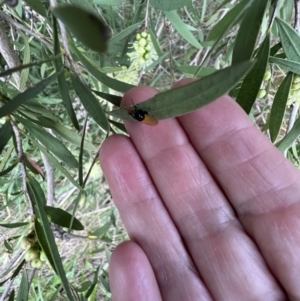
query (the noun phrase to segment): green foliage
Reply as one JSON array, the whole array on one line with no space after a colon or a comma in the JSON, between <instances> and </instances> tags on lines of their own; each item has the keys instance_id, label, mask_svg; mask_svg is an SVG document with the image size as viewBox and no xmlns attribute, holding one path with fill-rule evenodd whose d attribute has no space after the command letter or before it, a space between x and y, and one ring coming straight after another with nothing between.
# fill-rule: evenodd
<instances>
[{"instance_id":1,"label":"green foliage","mask_svg":"<svg viewBox=\"0 0 300 301\"><path fill-rule=\"evenodd\" d=\"M110 251L127 236L113 205L98 163L98 149L103 140L112 133L127 133L122 120L133 120L126 107L120 108L123 94L137 85L151 85L162 92L137 106L158 120L177 117L205 106L227 92L231 94L262 131L266 131L273 143L294 163L299 166L299 146L300 120L298 115L300 86L300 57L300 35L293 27L293 1L255 0L220 1L154 0L147 1L109 0L62 0L57 8L49 7L48 1L26 0L17 4L1 1L0 18L8 21L1 23L10 42L12 65L1 48L0 65L0 183L1 212L5 218L0 225L5 235L1 245L4 252L14 253L23 248L23 255L32 248L39 254L27 262L21 257L19 263L3 270L0 276L1 285L11 280L15 283L7 298L21 300L111 300L107 268ZM170 86L182 76L194 77L198 80L186 86L170 90ZM29 285L26 269L40 268L52 277L43 278L39 272L35 272L33 285ZM0 266L6 266L10 256L3 256ZM0 295L4 290L0 286Z\"/></svg>"}]
</instances>

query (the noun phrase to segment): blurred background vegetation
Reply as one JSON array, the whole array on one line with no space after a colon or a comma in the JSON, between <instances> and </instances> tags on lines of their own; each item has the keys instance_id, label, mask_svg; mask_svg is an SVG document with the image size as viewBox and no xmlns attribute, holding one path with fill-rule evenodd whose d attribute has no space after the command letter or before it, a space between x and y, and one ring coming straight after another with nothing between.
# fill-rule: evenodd
<instances>
[{"instance_id":1,"label":"blurred background vegetation","mask_svg":"<svg viewBox=\"0 0 300 301\"><path fill-rule=\"evenodd\" d=\"M97 158L98 147L109 134L126 132L121 120L105 116L105 112L117 107L123 94L134 85L150 85L162 91L168 90L174 82L185 77L204 77L232 64L233 53L238 50L235 42L247 16L247 6L245 1L211 0L195 1L191 0L137 0L43 0L1 1L2 5L0 11L0 227L1 231L0 284L0 301L28 295L28 300L110 300L108 265L110 254L116 245L128 238L114 206ZM292 54L284 47L284 41L294 40L300 50L300 43L289 27L285 36L275 25L276 16L299 31L298 11L299 0L265 1L258 34L249 57L261 59L266 33L271 32L271 43L267 49L266 66L260 72L261 78L258 83L252 83L255 94L248 113L253 122L276 144L295 165L299 167L298 116L298 76L293 77L293 73L300 74L299 62L300 53ZM61 4L71 4L82 9L77 17L75 10L71 19L52 9ZM92 31L95 46L85 43L84 36ZM242 86L242 82L229 92L233 96L238 96ZM29 248L35 249L33 257L23 259ZM75 32L86 25L87 30L82 37ZM292 128L294 133L283 146L282 142ZM100 18L95 23L89 18L91 12ZM280 104L274 109L273 105L276 94ZM294 63L285 68L283 60ZM75 23L75 28L68 27L68 22ZM260 1L250 0L253 6ZM63 211L48 209L60 207ZM278 23L286 30L285 23Z\"/></svg>"}]
</instances>

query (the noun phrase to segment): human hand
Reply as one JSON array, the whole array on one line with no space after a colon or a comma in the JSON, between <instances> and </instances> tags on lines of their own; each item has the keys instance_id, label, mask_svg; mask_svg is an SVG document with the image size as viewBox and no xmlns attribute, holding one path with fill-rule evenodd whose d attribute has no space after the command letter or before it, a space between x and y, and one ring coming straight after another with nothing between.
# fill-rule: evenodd
<instances>
[{"instance_id":1,"label":"human hand","mask_svg":"<svg viewBox=\"0 0 300 301\"><path fill-rule=\"evenodd\" d=\"M300 173L255 127L240 107L227 95L199 110L175 119L163 120L153 127L136 122L125 121L126 126L131 138L121 135L113 135L103 143L100 153L101 165L117 207L131 240L120 245L113 252L110 264L110 284L114 301L141 300L146 301L166 300L175 301L179 300L254 301L300 300ZM131 105L131 99L136 103L152 97L158 91L149 87L138 87L129 91L123 98L123 106ZM177 86L185 84L189 80L182 80Z\"/></svg>"}]
</instances>

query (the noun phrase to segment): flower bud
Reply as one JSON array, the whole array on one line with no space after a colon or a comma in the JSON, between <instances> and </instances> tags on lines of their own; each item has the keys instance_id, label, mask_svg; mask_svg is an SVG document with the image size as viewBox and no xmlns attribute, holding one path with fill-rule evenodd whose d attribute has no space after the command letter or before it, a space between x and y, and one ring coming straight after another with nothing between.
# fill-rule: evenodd
<instances>
[{"instance_id":1,"label":"flower bud","mask_svg":"<svg viewBox=\"0 0 300 301\"><path fill-rule=\"evenodd\" d=\"M40 256L40 258L39 259L44 262L48 259L47 258L46 255L44 251L41 251Z\"/></svg>"},{"instance_id":2,"label":"flower bud","mask_svg":"<svg viewBox=\"0 0 300 301\"><path fill-rule=\"evenodd\" d=\"M34 259L39 257L39 252L37 248L36 247L32 247L30 248L26 251L26 252L24 257L25 261L30 261Z\"/></svg>"},{"instance_id":3,"label":"flower bud","mask_svg":"<svg viewBox=\"0 0 300 301\"><path fill-rule=\"evenodd\" d=\"M297 83L300 82L300 75L296 74L294 74L293 81L293 83Z\"/></svg>"},{"instance_id":4,"label":"flower bud","mask_svg":"<svg viewBox=\"0 0 300 301\"><path fill-rule=\"evenodd\" d=\"M141 38L138 43L139 43L140 46L145 47L147 44L147 40L145 38Z\"/></svg>"},{"instance_id":5,"label":"flower bud","mask_svg":"<svg viewBox=\"0 0 300 301\"><path fill-rule=\"evenodd\" d=\"M148 34L147 32L143 31L141 34L141 35L143 38L147 38Z\"/></svg>"},{"instance_id":6,"label":"flower bud","mask_svg":"<svg viewBox=\"0 0 300 301\"><path fill-rule=\"evenodd\" d=\"M264 98L266 95L266 90L264 89L260 89L258 93L257 98Z\"/></svg>"},{"instance_id":7,"label":"flower bud","mask_svg":"<svg viewBox=\"0 0 300 301\"><path fill-rule=\"evenodd\" d=\"M268 81L271 77L271 73L272 72L268 71L264 74L263 80L266 81Z\"/></svg>"},{"instance_id":8,"label":"flower bud","mask_svg":"<svg viewBox=\"0 0 300 301\"><path fill-rule=\"evenodd\" d=\"M136 40L138 40L138 42L141 38L141 34L139 32L136 36Z\"/></svg>"},{"instance_id":9,"label":"flower bud","mask_svg":"<svg viewBox=\"0 0 300 301\"><path fill-rule=\"evenodd\" d=\"M31 261L31 265L33 268L37 268L38 269L42 267L43 263L39 258L36 258Z\"/></svg>"}]
</instances>

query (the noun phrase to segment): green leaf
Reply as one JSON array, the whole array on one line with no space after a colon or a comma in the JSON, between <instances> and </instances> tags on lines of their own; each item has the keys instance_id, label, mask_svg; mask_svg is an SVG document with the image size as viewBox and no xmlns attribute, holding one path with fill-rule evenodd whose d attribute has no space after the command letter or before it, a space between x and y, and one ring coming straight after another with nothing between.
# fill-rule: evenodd
<instances>
[{"instance_id":1,"label":"green leaf","mask_svg":"<svg viewBox=\"0 0 300 301\"><path fill-rule=\"evenodd\" d=\"M13 289L10 294L9 297L8 301L14 301L15 294L15 290Z\"/></svg>"},{"instance_id":2,"label":"green leaf","mask_svg":"<svg viewBox=\"0 0 300 301\"><path fill-rule=\"evenodd\" d=\"M47 14L45 9L43 5L41 0L25 0L25 1L28 5L29 6L39 14L44 17L47 18Z\"/></svg>"},{"instance_id":3,"label":"green leaf","mask_svg":"<svg viewBox=\"0 0 300 301\"><path fill-rule=\"evenodd\" d=\"M70 226L73 216L69 213L59 208L49 207L51 206L46 206L44 207L47 214L51 216L51 222L52 222L62 227L69 228L73 230L79 230L77 231L84 230L84 227L78 219L74 217L73 222L71 228Z\"/></svg>"},{"instance_id":4,"label":"green leaf","mask_svg":"<svg viewBox=\"0 0 300 301\"><path fill-rule=\"evenodd\" d=\"M73 50L81 62L94 77L102 83L108 87L116 91L122 92L126 92L135 86L119 81L108 76L104 73L99 70L99 67L95 66L93 62L83 54L75 47L72 47Z\"/></svg>"},{"instance_id":5,"label":"green leaf","mask_svg":"<svg viewBox=\"0 0 300 301\"><path fill-rule=\"evenodd\" d=\"M150 0L150 4L154 7L161 10L165 11L169 11L178 9L188 4L188 0Z\"/></svg>"},{"instance_id":6,"label":"green leaf","mask_svg":"<svg viewBox=\"0 0 300 301\"><path fill-rule=\"evenodd\" d=\"M277 146L280 151L283 152L289 148L294 142L298 137L300 134L300 117L298 117L292 128L283 139L279 142Z\"/></svg>"},{"instance_id":7,"label":"green leaf","mask_svg":"<svg viewBox=\"0 0 300 301\"><path fill-rule=\"evenodd\" d=\"M282 59L275 57L270 57L270 62L273 63L277 64L279 67L291 72L295 73L300 75L300 62L291 61L291 60Z\"/></svg>"},{"instance_id":8,"label":"green leaf","mask_svg":"<svg viewBox=\"0 0 300 301\"><path fill-rule=\"evenodd\" d=\"M54 60L59 56L61 56L61 54L60 54L57 56L51 57L42 61L35 62L27 64L23 64L19 66L6 70L0 73L0 77L4 77L10 75L15 72L25 69L35 66L39 66L43 64L44 63Z\"/></svg>"},{"instance_id":9,"label":"green leaf","mask_svg":"<svg viewBox=\"0 0 300 301\"><path fill-rule=\"evenodd\" d=\"M29 224L28 222L24 222L22 223L8 223L10 224L4 223L6 224L0 223L1 228L2 227L9 228L13 229L11 228L16 228L25 226Z\"/></svg>"},{"instance_id":10,"label":"green leaf","mask_svg":"<svg viewBox=\"0 0 300 301\"><path fill-rule=\"evenodd\" d=\"M90 1L74 0L70 0L70 3L74 5L75 6L80 7L84 9L93 13L95 13L95 10L91 2Z\"/></svg>"},{"instance_id":11,"label":"green leaf","mask_svg":"<svg viewBox=\"0 0 300 301\"><path fill-rule=\"evenodd\" d=\"M252 0L251 1L247 0L243 0L238 4L233 7L213 28L210 32L206 40L207 41L212 41L220 39L230 28L237 24L237 23L240 19L245 11L251 4Z\"/></svg>"},{"instance_id":12,"label":"green leaf","mask_svg":"<svg viewBox=\"0 0 300 301\"><path fill-rule=\"evenodd\" d=\"M12 165L4 170L0 171L0 176L4 176L5 175L15 168L15 165L16 167L19 163L19 161L16 162L12 164Z\"/></svg>"},{"instance_id":13,"label":"green leaf","mask_svg":"<svg viewBox=\"0 0 300 301\"><path fill-rule=\"evenodd\" d=\"M94 5L95 4L107 6L116 6L121 4L122 2L122 0L93 0Z\"/></svg>"},{"instance_id":14,"label":"green leaf","mask_svg":"<svg viewBox=\"0 0 300 301\"><path fill-rule=\"evenodd\" d=\"M9 121L7 120L4 125L0 128L0 154L12 136L13 131L11 125Z\"/></svg>"},{"instance_id":15,"label":"green leaf","mask_svg":"<svg viewBox=\"0 0 300 301\"><path fill-rule=\"evenodd\" d=\"M279 33L282 45L283 48L287 58L292 61L294 61L300 63L300 39L299 35L296 30L292 28L289 24L282 20L283 19L276 18L276 22L279 30Z\"/></svg>"},{"instance_id":16,"label":"green leaf","mask_svg":"<svg viewBox=\"0 0 300 301\"><path fill-rule=\"evenodd\" d=\"M90 12L89 11L79 7L68 5L61 5L56 7L52 11L54 16L64 23L67 28L73 33L75 37L83 43L83 44L91 49L100 53L105 52L107 48L107 41L109 37L109 29L97 15Z\"/></svg>"},{"instance_id":17,"label":"green leaf","mask_svg":"<svg viewBox=\"0 0 300 301\"><path fill-rule=\"evenodd\" d=\"M115 44L119 42L126 37L136 30L141 24L142 23L136 23L128 27L111 38L108 42L108 51L112 50Z\"/></svg>"},{"instance_id":18,"label":"green leaf","mask_svg":"<svg viewBox=\"0 0 300 301\"><path fill-rule=\"evenodd\" d=\"M252 0L250 5L246 11L241 23L235 42L232 57L232 64L239 63L248 60L252 57L253 50L254 50L258 34L260 30L260 26L266 9L267 4L269 0Z\"/></svg>"},{"instance_id":19,"label":"green leaf","mask_svg":"<svg viewBox=\"0 0 300 301\"><path fill-rule=\"evenodd\" d=\"M271 140L273 143L276 139L280 130L281 126L283 120L286 107L293 78L293 73L289 72L285 78L282 82L276 93L270 114L269 127Z\"/></svg>"},{"instance_id":20,"label":"green leaf","mask_svg":"<svg viewBox=\"0 0 300 301\"><path fill-rule=\"evenodd\" d=\"M87 292L86 291L85 297L88 298L90 297L93 291L98 283L98 277L100 266L96 269L92 285L90 287Z\"/></svg>"},{"instance_id":21,"label":"green leaf","mask_svg":"<svg viewBox=\"0 0 300 301\"><path fill-rule=\"evenodd\" d=\"M270 37L271 36L267 35L264 41L261 45L259 49L256 57L257 61L254 67L245 78L243 82L236 100L239 105L244 109L247 114L249 114L254 103L257 97L257 95L261 86L268 62L270 45Z\"/></svg>"},{"instance_id":22,"label":"green leaf","mask_svg":"<svg viewBox=\"0 0 300 301\"><path fill-rule=\"evenodd\" d=\"M30 49L27 37L23 34L22 35L24 43L24 52L23 65L25 65L29 63L30 61ZM29 73L29 69L27 68L28 69L23 69L21 73L20 81L19 90L22 91L25 89L28 78Z\"/></svg>"},{"instance_id":23,"label":"green leaf","mask_svg":"<svg viewBox=\"0 0 300 301\"><path fill-rule=\"evenodd\" d=\"M53 124L52 129L63 138L71 143L76 146L79 147L79 146L81 142L81 137L78 133L73 131L74 130L69 129L63 125L57 122ZM87 141L85 141L84 144L84 149L90 151L96 151L97 149L93 144Z\"/></svg>"},{"instance_id":24,"label":"green leaf","mask_svg":"<svg viewBox=\"0 0 300 301\"><path fill-rule=\"evenodd\" d=\"M60 141L40 127L27 120L20 117L16 117L26 128L34 137L42 143L45 147L59 158L67 165L72 168L76 168L78 167L78 163L72 154Z\"/></svg>"},{"instance_id":25,"label":"green leaf","mask_svg":"<svg viewBox=\"0 0 300 301\"><path fill-rule=\"evenodd\" d=\"M79 131L79 126L77 118L73 108L71 99L70 99L68 87L64 72L63 73L62 71L58 77L58 83L62 98L64 104L66 108L68 114L75 128ZM54 52L57 56L60 52L60 47L57 29L57 23L55 18L53 18L53 24L54 46ZM57 72L63 69L63 62L61 57L59 56L55 62L55 68Z\"/></svg>"},{"instance_id":26,"label":"green leaf","mask_svg":"<svg viewBox=\"0 0 300 301\"><path fill-rule=\"evenodd\" d=\"M252 62L244 62L239 64L232 66L226 68L218 71L213 74L191 83L185 86L173 89L169 91L163 92L156 95L152 98L138 105L139 108L148 112L152 116L158 120L176 117L196 110L210 103L226 93L240 81L251 69L255 64ZM127 108L121 108L107 113L110 114L108 115L128 120L134 120L127 112Z\"/></svg>"},{"instance_id":27,"label":"green leaf","mask_svg":"<svg viewBox=\"0 0 300 301\"><path fill-rule=\"evenodd\" d=\"M0 108L0 118L7 115L11 114L14 111L20 106L25 104L28 101L32 99L38 95L40 93L45 90L46 87L55 80L59 73L55 73L46 79L39 82L39 83L23 92L23 93L19 94L4 105Z\"/></svg>"},{"instance_id":28,"label":"green leaf","mask_svg":"<svg viewBox=\"0 0 300 301\"><path fill-rule=\"evenodd\" d=\"M123 97L119 96L98 91L94 90L92 90L92 92L116 106L120 107L121 102L122 98Z\"/></svg>"},{"instance_id":29,"label":"green leaf","mask_svg":"<svg viewBox=\"0 0 300 301\"><path fill-rule=\"evenodd\" d=\"M126 128L123 123L120 123L113 120L108 120L110 121L108 122L112 124L120 130L124 132L124 133L128 133L126 129Z\"/></svg>"},{"instance_id":30,"label":"green leaf","mask_svg":"<svg viewBox=\"0 0 300 301\"><path fill-rule=\"evenodd\" d=\"M270 56L275 56L278 51L282 48L282 46L281 42L278 42L278 43L271 47L270 50Z\"/></svg>"},{"instance_id":31,"label":"green leaf","mask_svg":"<svg viewBox=\"0 0 300 301\"><path fill-rule=\"evenodd\" d=\"M4 240L4 247L5 247L7 251L12 253L13 251L13 249L9 242L5 239Z\"/></svg>"},{"instance_id":32,"label":"green leaf","mask_svg":"<svg viewBox=\"0 0 300 301\"><path fill-rule=\"evenodd\" d=\"M171 12L164 11L164 13L169 20L177 31L182 37L184 39L196 48L200 49L204 48L201 45L193 35L186 25L179 16L176 11L169 11Z\"/></svg>"},{"instance_id":33,"label":"green leaf","mask_svg":"<svg viewBox=\"0 0 300 301\"><path fill-rule=\"evenodd\" d=\"M46 203L46 199L43 191L40 185L35 179L35 178L28 174L27 177L28 177L33 188L34 189L35 197L37 197L39 201L39 203L43 204L45 207Z\"/></svg>"},{"instance_id":34,"label":"green leaf","mask_svg":"<svg viewBox=\"0 0 300 301\"><path fill-rule=\"evenodd\" d=\"M23 272L19 289L16 301L28 301L29 288L29 284L27 274L26 268Z\"/></svg>"},{"instance_id":35,"label":"green leaf","mask_svg":"<svg viewBox=\"0 0 300 301\"><path fill-rule=\"evenodd\" d=\"M195 73L196 73L199 68L198 66L194 66L184 65L182 66L176 66L176 70L177 69L184 74L185 74L185 76L193 77ZM204 77L214 73L219 70L209 67L202 67L197 75L197 77Z\"/></svg>"},{"instance_id":36,"label":"green leaf","mask_svg":"<svg viewBox=\"0 0 300 301\"><path fill-rule=\"evenodd\" d=\"M80 185L78 184L65 168L59 163L57 159L53 156L41 145L34 140L31 140L32 145L33 144L43 152L53 166L55 168L56 168L68 178L73 184L73 185L79 189L81 189Z\"/></svg>"},{"instance_id":37,"label":"green leaf","mask_svg":"<svg viewBox=\"0 0 300 301\"><path fill-rule=\"evenodd\" d=\"M101 227L90 233L89 232L89 236L95 236L99 238L101 238L106 235L110 228L112 224L112 222L110 221L108 222L104 225Z\"/></svg>"},{"instance_id":38,"label":"green leaf","mask_svg":"<svg viewBox=\"0 0 300 301\"><path fill-rule=\"evenodd\" d=\"M95 97L93 93L78 79L74 77L72 77L72 84L74 89L76 93L80 99L82 104L86 110L95 121L104 131L108 132L109 130L109 126L106 115L105 114L99 102Z\"/></svg>"},{"instance_id":39,"label":"green leaf","mask_svg":"<svg viewBox=\"0 0 300 301\"><path fill-rule=\"evenodd\" d=\"M72 293L68 282L66 276L57 247L53 234L48 221L47 215L44 208L43 202L41 202L36 194L36 191L41 188L36 186L36 182L32 182L32 177L28 177L28 187L30 195L35 205L34 209L36 217L34 224L35 224L35 231L40 245L45 253L48 260L55 272L57 273L61 280L66 293L70 301L76 301Z\"/></svg>"}]
</instances>

